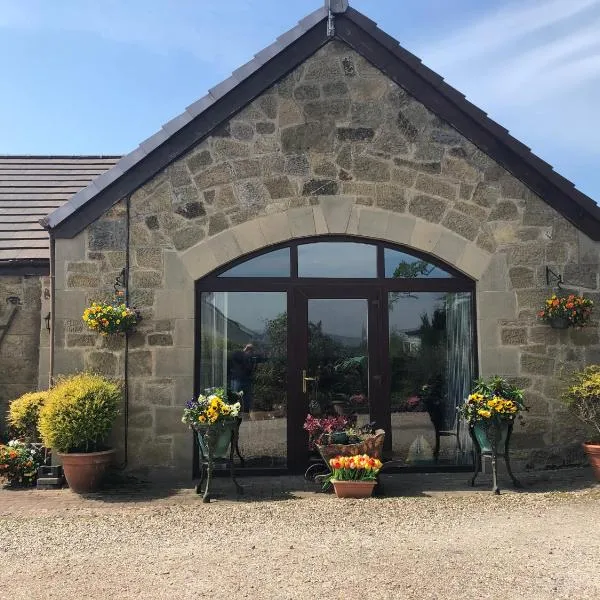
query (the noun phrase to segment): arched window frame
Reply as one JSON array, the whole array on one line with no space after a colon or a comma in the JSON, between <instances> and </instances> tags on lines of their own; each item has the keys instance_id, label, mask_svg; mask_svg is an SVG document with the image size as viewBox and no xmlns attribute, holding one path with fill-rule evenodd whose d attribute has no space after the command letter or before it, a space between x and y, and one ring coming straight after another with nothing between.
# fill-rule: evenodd
<instances>
[{"instance_id":1,"label":"arched window frame","mask_svg":"<svg viewBox=\"0 0 600 600\"><path fill-rule=\"evenodd\" d=\"M431 255L406 246L354 236L336 236L328 235L295 239L266 247L238 258L223 265L197 282L198 291L240 291L279 290L283 291L299 286L313 285L326 286L330 285L341 286L351 285L360 287L377 285L387 291L475 291L475 282L452 266ZM376 247L376 277L358 278L298 277L298 247L303 245L323 242L327 243L344 242L363 243ZM276 277L272 276L260 277L241 276L237 277L219 277L225 272L252 259L282 248L290 248L290 277ZM385 249L399 251L435 266L449 273L452 277L402 278L385 278Z\"/></svg>"}]
</instances>

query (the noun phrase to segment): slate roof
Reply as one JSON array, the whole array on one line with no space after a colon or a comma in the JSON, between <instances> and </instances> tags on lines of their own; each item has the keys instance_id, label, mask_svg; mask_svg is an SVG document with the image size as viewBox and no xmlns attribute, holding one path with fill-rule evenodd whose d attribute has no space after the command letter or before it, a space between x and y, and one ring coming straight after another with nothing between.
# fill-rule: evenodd
<instances>
[{"instance_id":1,"label":"slate roof","mask_svg":"<svg viewBox=\"0 0 600 600\"><path fill-rule=\"evenodd\" d=\"M297 25L255 56L253 60L233 72L232 76L210 90L208 94L188 107L186 111L166 124L131 153L123 157L116 165L43 221L44 225L54 230L57 237L72 237L100 216L115 203L132 192L209 135L215 129L332 39L337 39L347 44L514 175L575 226L594 240L600 241L600 209L593 200L575 188L574 184L557 174L550 165L542 160L453 88L369 19L354 9L348 8L345 0L336 0L332 5L335 9L335 38L328 36L328 12L324 7L310 14Z\"/></svg>"},{"instance_id":2,"label":"slate roof","mask_svg":"<svg viewBox=\"0 0 600 600\"><path fill-rule=\"evenodd\" d=\"M116 156L0 156L0 264L4 264L8 261L49 261L49 250L48 235L38 221L54 210L63 205L75 194L89 185L94 178L112 168L120 157Z\"/></svg>"}]
</instances>

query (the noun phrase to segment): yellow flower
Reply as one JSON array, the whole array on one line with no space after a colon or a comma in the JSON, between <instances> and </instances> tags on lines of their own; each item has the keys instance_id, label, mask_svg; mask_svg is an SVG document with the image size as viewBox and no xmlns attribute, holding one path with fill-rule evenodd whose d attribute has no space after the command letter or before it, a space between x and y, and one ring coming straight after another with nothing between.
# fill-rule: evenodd
<instances>
[{"instance_id":1,"label":"yellow flower","mask_svg":"<svg viewBox=\"0 0 600 600\"><path fill-rule=\"evenodd\" d=\"M476 412L478 412L478 415L484 418L490 418L491 416L491 411L489 410L480 409Z\"/></svg>"}]
</instances>

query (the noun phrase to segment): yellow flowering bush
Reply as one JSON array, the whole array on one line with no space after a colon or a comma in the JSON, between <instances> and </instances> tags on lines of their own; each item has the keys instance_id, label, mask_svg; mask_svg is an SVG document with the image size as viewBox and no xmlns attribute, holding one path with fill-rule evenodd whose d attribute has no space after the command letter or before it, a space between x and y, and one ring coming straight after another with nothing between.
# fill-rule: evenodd
<instances>
[{"instance_id":1,"label":"yellow flowering bush","mask_svg":"<svg viewBox=\"0 0 600 600\"><path fill-rule=\"evenodd\" d=\"M82 316L83 320L90 329L98 332L104 335L126 332L135 326L139 319L138 313L124 303L113 303L115 304L93 302L90 307L86 308Z\"/></svg>"},{"instance_id":2,"label":"yellow flowering bush","mask_svg":"<svg viewBox=\"0 0 600 600\"><path fill-rule=\"evenodd\" d=\"M122 398L122 390L119 385L98 375L86 373L81 373L60 380L49 392L47 401L41 409L38 428L43 442L45 446L63 453L85 453L106 450L104 444L119 412L119 408Z\"/></svg>"},{"instance_id":3,"label":"yellow flowering bush","mask_svg":"<svg viewBox=\"0 0 600 600\"><path fill-rule=\"evenodd\" d=\"M241 394L230 392L228 393L221 388L210 390L187 402L184 411L182 422L187 424L192 428L197 429L225 422L231 421L239 415L241 406L239 400Z\"/></svg>"},{"instance_id":4,"label":"yellow flowering bush","mask_svg":"<svg viewBox=\"0 0 600 600\"><path fill-rule=\"evenodd\" d=\"M20 438L24 438L28 441L33 442L37 439L37 429L40 410L46 401L48 396L48 391L27 393L12 401L9 406L8 415L8 423L16 436Z\"/></svg>"},{"instance_id":5,"label":"yellow flowering bush","mask_svg":"<svg viewBox=\"0 0 600 600\"><path fill-rule=\"evenodd\" d=\"M561 399L577 418L595 430L595 437L594 442L600 443L600 365L591 365L580 371L573 373L568 386L562 395Z\"/></svg>"},{"instance_id":6,"label":"yellow flowering bush","mask_svg":"<svg viewBox=\"0 0 600 600\"><path fill-rule=\"evenodd\" d=\"M461 413L469 423L494 419L513 420L519 412L526 409L523 400L523 392L500 377L496 376L488 380L482 379L476 380L472 391L461 408Z\"/></svg>"}]
</instances>

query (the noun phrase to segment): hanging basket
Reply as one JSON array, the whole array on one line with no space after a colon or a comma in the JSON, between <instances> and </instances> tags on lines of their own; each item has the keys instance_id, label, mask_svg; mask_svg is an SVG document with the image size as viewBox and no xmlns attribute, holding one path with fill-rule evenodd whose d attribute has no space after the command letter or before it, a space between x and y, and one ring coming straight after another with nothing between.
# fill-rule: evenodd
<instances>
[{"instance_id":1,"label":"hanging basket","mask_svg":"<svg viewBox=\"0 0 600 600\"><path fill-rule=\"evenodd\" d=\"M570 322L567 318L563 317L556 317L549 320L549 323L552 329L565 329L569 328L570 324Z\"/></svg>"}]
</instances>

